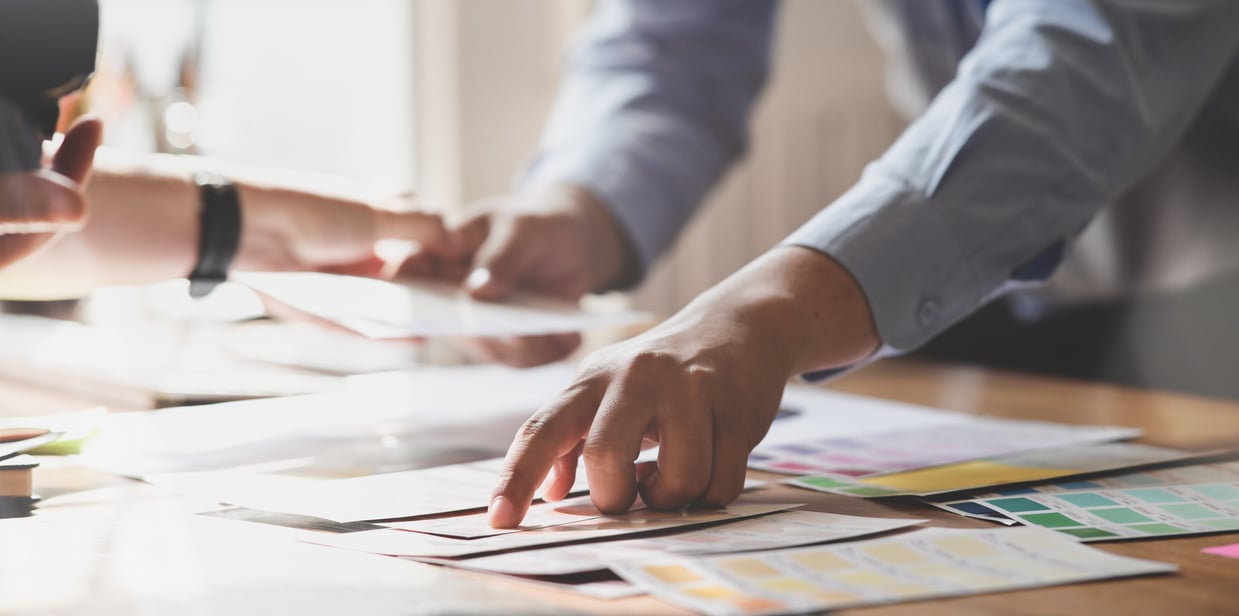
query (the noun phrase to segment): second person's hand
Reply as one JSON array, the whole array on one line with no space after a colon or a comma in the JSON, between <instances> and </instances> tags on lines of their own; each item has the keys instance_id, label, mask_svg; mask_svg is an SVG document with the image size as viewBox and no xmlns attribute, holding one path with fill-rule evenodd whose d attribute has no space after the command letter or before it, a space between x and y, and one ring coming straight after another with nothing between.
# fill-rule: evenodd
<instances>
[{"instance_id":1,"label":"second person's hand","mask_svg":"<svg viewBox=\"0 0 1239 616\"><path fill-rule=\"evenodd\" d=\"M586 190L575 186L556 184L518 194L498 196L471 205L459 222L452 226L452 252L445 253L427 245L410 257L399 271L401 276L444 279L462 283L474 298L499 301L518 289L574 302L590 291L605 289L634 274L637 262L624 233L606 208ZM464 349L477 358L519 367L539 365L564 358L580 344L580 336L574 333L542 336L466 340Z\"/></svg>"}]
</instances>

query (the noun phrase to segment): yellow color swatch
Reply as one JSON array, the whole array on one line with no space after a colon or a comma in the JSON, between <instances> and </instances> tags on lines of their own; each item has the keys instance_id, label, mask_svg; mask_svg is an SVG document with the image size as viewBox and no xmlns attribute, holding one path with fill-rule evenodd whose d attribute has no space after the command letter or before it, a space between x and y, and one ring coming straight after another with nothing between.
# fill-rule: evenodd
<instances>
[{"instance_id":1,"label":"yellow color swatch","mask_svg":"<svg viewBox=\"0 0 1239 616\"><path fill-rule=\"evenodd\" d=\"M719 563L720 567L737 576L748 578L766 577L780 574L780 571L765 562L759 558L746 557L725 560Z\"/></svg>"},{"instance_id":2,"label":"yellow color swatch","mask_svg":"<svg viewBox=\"0 0 1239 616\"><path fill-rule=\"evenodd\" d=\"M945 536L935 538L934 541L940 548L958 556L974 558L996 556L1001 552L993 546L973 537L967 536Z\"/></svg>"},{"instance_id":3,"label":"yellow color swatch","mask_svg":"<svg viewBox=\"0 0 1239 616\"><path fill-rule=\"evenodd\" d=\"M864 550L869 556L885 562L896 564L919 562L925 560L925 556L913 549L907 546L894 543L880 543L864 548Z\"/></svg>"},{"instance_id":4,"label":"yellow color swatch","mask_svg":"<svg viewBox=\"0 0 1239 616\"><path fill-rule=\"evenodd\" d=\"M762 580L759 585L764 589L777 592L812 593L820 590L817 586L801 578L788 577L787 576Z\"/></svg>"},{"instance_id":5,"label":"yellow color swatch","mask_svg":"<svg viewBox=\"0 0 1239 616\"><path fill-rule=\"evenodd\" d=\"M962 463L891 474L863 479L861 483L889 488L919 492L932 492L1045 479L1075 474L1082 471L1075 469L1045 468L1013 466L985 461L972 461Z\"/></svg>"},{"instance_id":6,"label":"yellow color swatch","mask_svg":"<svg viewBox=\"0 0 1239 616\"><path fill-rule=\"evenodd\" d=\"M737 597L743 596L740 592L727 587L716 585L688 588L680 590L685 594L699 598L708 600L723 599L731 599Z\"/></svg>"},{"instance_id":7,"label":"yellow color swatch","mask_svg":"<svg viewBox=\"0 0 1239 616\"><path fill-rule=\"evenodd\" d=\"M817 570L826 570L852 568L854 564L827 551L823 550L821 551L815 551L796 553L789 556L789 558L806 567Z\"/></svg>"},{"instance_id":8,"label":"yellow color swatch","mask_svg":"<svg viewBox=\"0 0 1239 616\"><path fill-rule=\"evenodd\" d=\"M671 584L679 584L691 582L703 581L701 577L696 574L686 567L679 565L650 565L642 568L645 572L663 582Z\"/></svg>"}]
</instances>

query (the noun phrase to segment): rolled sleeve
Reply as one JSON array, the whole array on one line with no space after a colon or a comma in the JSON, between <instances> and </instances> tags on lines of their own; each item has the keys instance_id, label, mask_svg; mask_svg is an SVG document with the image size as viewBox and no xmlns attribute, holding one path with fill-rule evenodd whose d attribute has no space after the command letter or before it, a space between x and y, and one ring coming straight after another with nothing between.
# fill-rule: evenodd
<instances>
[{"instance_id":1,"label":"rolled sleeve","mask_svg":"<svg viewBox=\"0 0 1239 616\"><path fill-rule=\"evenodd\" d=\"M994 0L978 44L964 59L955 78L853 188L786 239L786 243L812 248L834 257L854 276L868 298L884 347L903 351L915 348L1001 292L1048 278L1061 258L1063 243L1078 234L1100 207L1112 201L1158 162L1178 140L1235 55L1239 42L1239 3L1228 0L1189 0L1161 3L1137 0L1036 2L1031 0Z\"/></svg>"}]
</instances>

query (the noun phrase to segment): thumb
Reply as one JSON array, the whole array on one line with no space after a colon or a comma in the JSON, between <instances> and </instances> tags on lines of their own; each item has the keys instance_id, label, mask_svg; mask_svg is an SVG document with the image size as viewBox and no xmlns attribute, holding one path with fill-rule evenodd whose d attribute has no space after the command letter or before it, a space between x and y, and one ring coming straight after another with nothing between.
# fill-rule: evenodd
<instances>
[{"instance_id":1,"label":"thumb","mask_svg":"<svg viewBox=\"0 0 1239 616\"><path fill-rule=\"evenodd\" d=\"M473 298L484 300L498 300L511 293L515 287L530 249L529 243L521 241L520 235L514 232L513 224L491 225L490 233L479 248L474 259L473 269L465 281L465 287Z\"/></svg>"},{"instance_id":2,"label":"thumb","mask_svg":"<svg viewBox=\"0 0 1239 616\"><path fill-rule=\"evenodd\" d=\"M79 185L84 185L89 179L95 152L102 142L103 129L102 122L95 117L87 116L76 121L66 133L62 142L52 159L51 170L68 178Z\"/></svg>"}]
</instances>

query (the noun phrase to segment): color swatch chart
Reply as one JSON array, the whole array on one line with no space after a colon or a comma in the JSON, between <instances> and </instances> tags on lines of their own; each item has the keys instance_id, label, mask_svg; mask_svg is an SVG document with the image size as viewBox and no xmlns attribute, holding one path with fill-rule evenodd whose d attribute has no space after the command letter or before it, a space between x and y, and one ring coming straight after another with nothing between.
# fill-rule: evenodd
<instances>
[{"instance_id":1,"label":"color swatch chart","mask_svg":"<svg viewBox=\"0 0 1239 616\"><path fill-rule=\"evenodd\" d=\"M711 615L793 613L1047 586L1057 584L1174 571L1175 565L1122 557L1092 549L1068 538L1035 527L988 530L931 529L884 538L824 546L735 555L692 558L671 557L618 565L613 568L625 579L666 600Z\"/></svg>"},{"instance_id":2,"label":"color swatch chart","mask_svg":"<svg viewBox=\"0 0 1239 616\"><path fill-rule=\"evenodd\" d=\"M1094 541L1192 534L1239 530L1239 482L1069 491L1052 494L1034 493L948 502L938 506L964 515L1001 521L1008 520L1045 527L1074 536L1084 541Z\"/></svg>"},{"instance_id":3,"label":"color swatch chart","mask_svg":"<svg viewBox=\"0 0 1239 616\"><path fill-rule=\"evenodd\" d=\"M1120 442L1076 446L1026 452L865 478L854 478L837 475L804 476L786 480L786 484L813 490L865 498L905 495L923 496L1063 477L1187 459L1200 456L1189 452L1133 443Z\"/></svg>"},{"instance_id":4,"label":"color swatch chart","mask_svg":"<svg viewBox=\"0 0 1239 616\"><path fill-rule=\"evenodd\" d=\"M807 442L760 446L750 455L749 466L756 469L789 474L833 474L851 477L867 477L1033 450L1117 440L1138 435L1139 431L1125 428L1097 426L1075 426L1042 422L1020 421L971 417L969 421L943 425L885 431L845 438L831 438Z\"/></svg>"}]
</instances>

